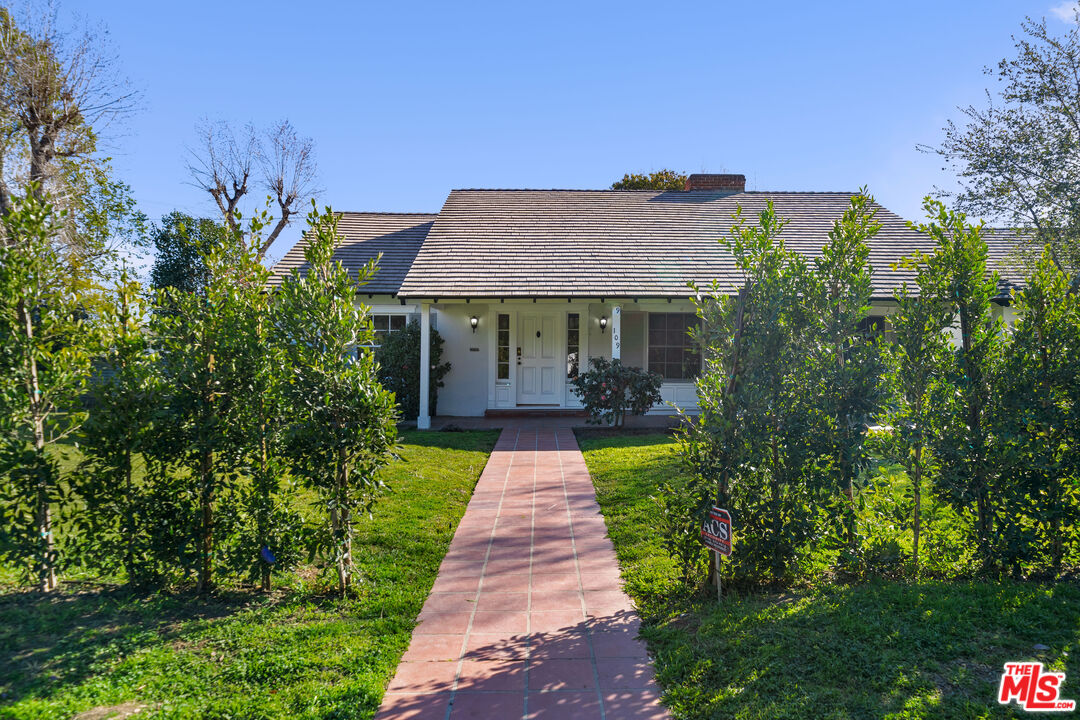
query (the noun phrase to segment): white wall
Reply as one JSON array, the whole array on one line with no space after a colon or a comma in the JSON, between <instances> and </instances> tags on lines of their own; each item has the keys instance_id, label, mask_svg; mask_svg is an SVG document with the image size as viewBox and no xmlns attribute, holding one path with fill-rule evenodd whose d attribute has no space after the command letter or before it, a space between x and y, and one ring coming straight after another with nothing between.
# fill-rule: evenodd
<instances>
[{"instance_id":1,"label":"white wall","mask_svg":"<svg viewBox=\"0 0 1080 720\"><path fill-rule=\"evenodd\" d=\"M437 414L443 416L483 416L488 400L489 371L488 366L490 329L487 324L495 321L486 304L471 303L467 304L449 304L434 306L438 315L438 331L444 340L442 361L451 363L451 371L443 378L444 386L438 390ZM473 333L469 320L475 314L479 319L478 329Z\"/></svg>"}]
</instances>

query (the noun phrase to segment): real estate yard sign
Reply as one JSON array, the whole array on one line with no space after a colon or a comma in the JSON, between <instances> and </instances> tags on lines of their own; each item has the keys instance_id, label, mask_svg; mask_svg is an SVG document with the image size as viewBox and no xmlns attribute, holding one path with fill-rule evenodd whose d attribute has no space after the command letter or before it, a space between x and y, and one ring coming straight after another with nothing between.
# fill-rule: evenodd
<instances>
[{"instance_id":1,"label":"real estate yard sign","mask_svg":"<svg viewBox=\"0 0 1080 720\"><path fill-rule=\"evenodd\" d=\"M701 531L701 541L708 547L726 557L731 556L731 534L732 526L730 514L724 508L713 507L706 518Z\"/></svg>"}]
</instances>

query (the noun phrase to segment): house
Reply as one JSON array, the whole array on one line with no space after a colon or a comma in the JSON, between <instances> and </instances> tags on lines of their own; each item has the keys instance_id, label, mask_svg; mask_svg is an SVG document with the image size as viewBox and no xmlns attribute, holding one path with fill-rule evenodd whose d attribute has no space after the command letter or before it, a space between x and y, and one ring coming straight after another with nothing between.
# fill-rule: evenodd
<instances>
[{"instance_id":1,"label":"house","mask_svg":"<svg viewBox=\"0 0 1080 720\"><path fill-rule=\"evenodd\" d=\"M736 293L741 280L732 257L717 240L729 232L737 207L751 223L770 199L779 215L790 222L782 232L787 246L811 258L820 253L833 223L846 210L853 192L746 192L744 175L691 174L684 192L589 190L452 190L440 211L433 214L342 212L339 229L344 237L335 257L353 271L381 252L380 270L358 296L371 307L379 336L402 329L410 317L419 317L425 338L435 326L445 340L444 357L453 365L438 396L442 415L476 416L503 411L570 409L582 406L568 382L593 357L603 356L658 371L664 376L663 400L690 411L697 405L693 379L701 362L685 331L695 320L688 282L706 285L715 278L726 292ZM874 270L872 315L887 317L896 290L914 274L893 264L916 251L932 252L933 243L885 208L878 209L881 229L872 241L869 260ZM275 267L271 283L304 264L302 239ZM993 268L1008 276L1006 242L992 243ZM431 426L424 391L418 427ZM421 385L427 387L427 357L421 359ZM1009 314L1006 291L1001 298L1000 313ZM652 412L674 412L669 404Z\"/></svg>"}]
</instances>

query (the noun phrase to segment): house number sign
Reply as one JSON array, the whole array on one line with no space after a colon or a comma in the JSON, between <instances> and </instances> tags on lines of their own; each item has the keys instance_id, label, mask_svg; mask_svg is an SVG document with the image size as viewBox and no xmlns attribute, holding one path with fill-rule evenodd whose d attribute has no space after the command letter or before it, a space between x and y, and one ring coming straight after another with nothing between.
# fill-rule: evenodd
<instances>
[{"instance_id":1,"label":"house number sign","mask_svg":"<svg viewBox=\"0 0 1080 720\"><path fill-rule=\"evenodd\" d=\"M613 348L617 351L621 349L621 306L615 306L612 311L613 315L613 323L612 338Z\"/></svg>"}]
</instances>

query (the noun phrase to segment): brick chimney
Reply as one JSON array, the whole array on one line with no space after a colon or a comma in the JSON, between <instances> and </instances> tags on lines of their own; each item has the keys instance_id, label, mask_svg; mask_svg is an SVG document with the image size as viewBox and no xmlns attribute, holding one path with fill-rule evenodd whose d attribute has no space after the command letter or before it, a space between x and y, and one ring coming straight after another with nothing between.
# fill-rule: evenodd
<instances>
[{"instance_id":1,"label":"brick chimney","mask_svg":"<svg viewBox=\"0 0 1080 720\"><path fill-rule=\"evenodd\" d=\"M690 174L687 179L685 186L685 191L706 191L740 193L745 191L746 178L741 174Z\"/></svg>"}]
</instances>

